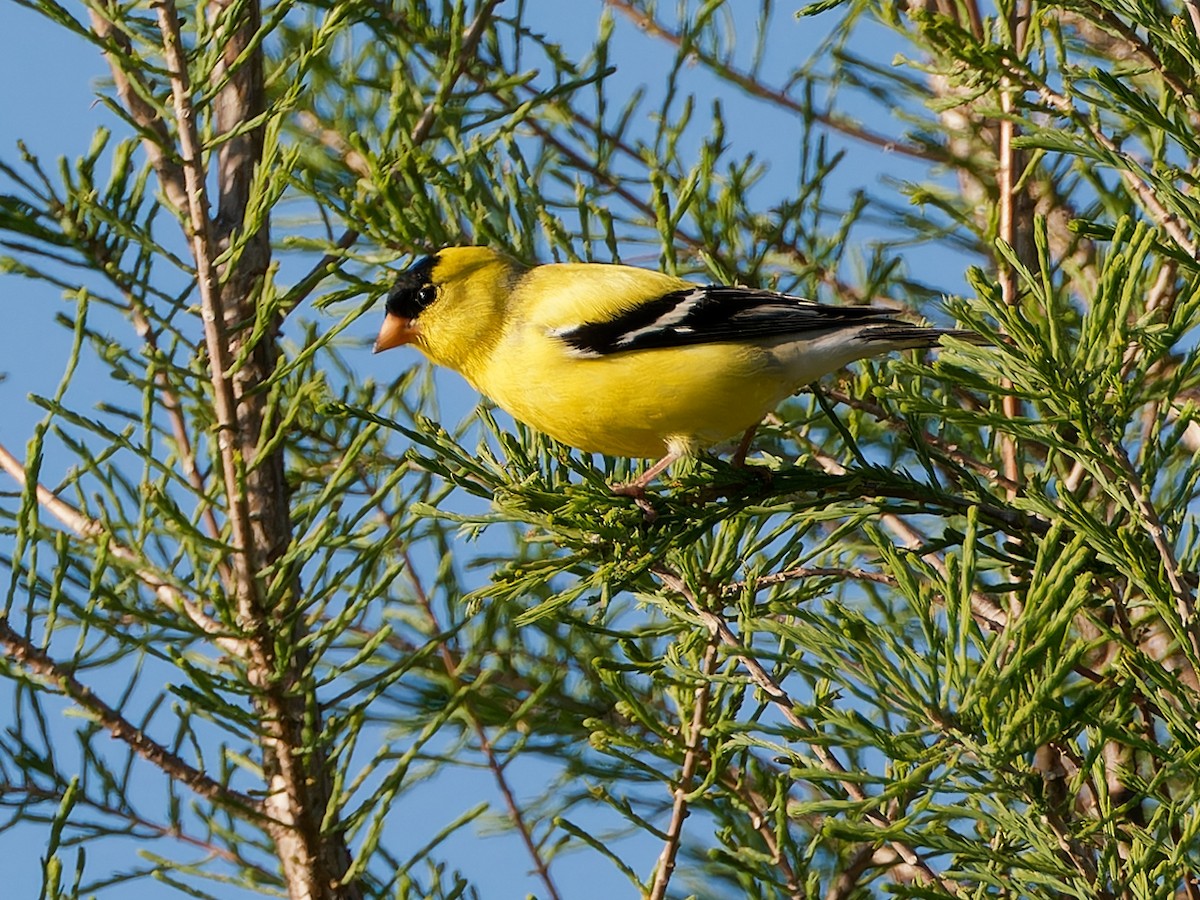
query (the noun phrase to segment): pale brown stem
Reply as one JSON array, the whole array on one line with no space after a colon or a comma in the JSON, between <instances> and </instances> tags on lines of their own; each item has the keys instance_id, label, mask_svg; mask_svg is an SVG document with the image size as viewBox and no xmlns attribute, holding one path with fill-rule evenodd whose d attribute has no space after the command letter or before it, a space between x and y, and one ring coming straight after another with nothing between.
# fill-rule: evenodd
<instances>
[{"instance_id":1,"label":"pale brown stem","mask_svg":"<svg viewBox=\"0 0 1200 900\"><path fill-rule=\"evenodd\" d=\"M800 579L828 577L866 581L892 586L897 583L894 577L883 573L871 572L857 568L835 567L814 567L800 566L761 576L753 580L753 588L760 589ZM733 582L722 587L722 596L729 596L741 594L749 586L749 582Z\"/></svg>"},{"instance_id":2,"label":"pale brown stem","mask_svg":"<svg viewBox=\"0 0 1200 900\"><path fill-rule=\"evenodd\" d=\"M257 574L259 569L253 544L249 507L239 467L237 440L238 433L237 404L233 383L228 374L231 364L225 314L215 262L218 252L210 218L205 169L195 114L191 104L191 88L185 53L182 46L179 15L174 0L161 0L154 6L163 42L164 58L170 78L186 192L186 225L197 270L197 284L200 295L217 423L217 440L222 467L225 493L229 501L240 616L245 626L255 619L258 602Z\"/></svg>"},{"instance_id":3,"label":"pale brown stem","mask_svg":"<svg viewBox=\"0 0 1200 900\"><path fill-rule=\"evenodd\" d=\"M444 79L433 100L426 106L411 133L412 144L422 144L429 136L445 101L449 96L458 80L466 70L491 19L492 12L502 0L488 0L480 8L475 18L464 36L463 41L452 68Z\"/></svg>"},{"instance_id":4,"label":"pale brown stem","mask_svg":"<svg viewBox=\"0 0 1200 900\"><path fill-rule=\"evenodd\" d=\"M657 863L652 887L648 895L648 900L664 900L675 867L682 836L683 824L688 814L688 799L699 764L711 690L711 677L716 667L719 642L715 633L707 645L700 670L701 678L694 691L693 712L690 727L685 737L685 751L682 769L678 783L674 789L672 814L667 828L665 842Z\"/></svg>"},{"instance_id":5,"label":"pale brown stem","mask_svg":"<svg viewBox=\"0 0 1200 900\"><path fill-rule=\"evenodd\" d=\"M122 104L139 127L152 136L142 140L142 146L157 176L164 195L170 204L180 211L187 209L188 201L183 170L168 151L174 144L166 123L155 108L143 98L154 93L133 67L124 62L133 56L129 38L103 16L98 4L88 4L90 22L93 30L99 38L112 44L112 49L106 52L117 92Z\"/></svg>"},{"instance_id":6,"label":"pale brown stem","mask_svg":"<svg viewBox=\"0 0 1200 900\"><path fill-rule=\"evenodd\" d=\"M1006 626L1009 618L1008 613L980 591L972 591L970 597L973 618L984 628L995 633L1001 632ZM881 516L881 523L911 549L916 549L926 543L919 534L898 516L889 513ZM833 474L845 474L845 469L834 458L812 446L813 457L825 471ZM948 571L944 562L937 553L926 553L921 558L944 576L948 576Z\"/></svg>"},{"instance_id":7,"label":"pale brown stem","mask_svg":"<svg viewBox=\"0 0 1200 900\"><path fill-rule=\"evenodd\" d=\"M165 149L172 145L172 138L166 123L155 108L143 98L151 92L136 69L123 63L133 51L128 37L103 15L96 5L89 5L89 15L92 28L98 37L113 45L108 52L110 67L119 98L132 119L151 136L144 139L142 145L168 202L181 212L189 206L184 170ZM163 374L159 373L157 378L180 453L180 461L191 485L203 502L205 488L196 466L189 438L181 418L178 401ZM127 286L122 283L121 288L130 304L136 328L152 348L156 348L155 336L148 323L136 307ZM201 514L212 537L219 538L220 530L212 509L206 506ZM227 568L221 561L220 572L227 586L231 581Z\"/></svg>"},{"instance_id":8,"label":"pale brown stem","mask_svg":"<svg viewBox=\"0 0 1200 900\"><path fill-rule=\"evenodd\" d=\"M1031 82L1030 88L1036 90L1043 102L1082 127L1101 146L1112 154L1129 162L1129 168L1118 168L1118 173L1155 222L1193 259L1199 258L1197 245L1177 215L1168 211L1158 199L1150 185L1143 179L1137 176L1132 169L1141 167L1131 156L1120 149L1090 118L1080 115L1069 100L1046 85L1031 78L1028 73L1014 70L1009 75Z\"/></svg>"},{"instance_id":9,"label":"pale brown stem","mask_svg":"<svg viewBox=\"0 0 1200 900\"><path fill-rule=\"evenodd\" d=\"M860 847L837 875L830 880L825 896L825 900L844 900L861 892L860 879L863 873L876 862L877 847L868 844Z\"/></svg>"},{"instance_id":10,"label":"pale brown stem","mask_svg":"<svg viewBox=\"0 0 1200 900\"><path fill-rule=\"evenodd\" d=\"M261 55L254 50L262 19L257 1L217 0L207 10L223 26L222 49L212 76L219 88L211 99L211 123L220 140L215 169L216 218L212 215L205 156L175 0L161 0L155 7L171 94L187 196L183 219L195 262L217 425L216 436L233 546L234 596L238 625L247 635L245 665L261 720L260 739L268 787L265 803L274 824L268 829L292 900L358 900L362 885L344 880L352 859L341 831L325 822L333 788L324 751L314 736L321 734L321 715L314 698L308 649L302 644L304 620L288 613L302 592L293 570L280 571L276 608L264 609L263 567L284 552L291 541L288 496L281 449L260 453L271 400L263 387L276 367L278 317L267 319L268 330L260 336L246 326L262 313L257 304L271 263L267 219L248 220L256 192L255 170L262 163L264 126L252 124L266 112ZM294 648L283 660L276 650L282 640Z\"/></svg>"},{"instance_id":11,"label":"pale brown stem","mask_svg":"<svg viewBox=\"0 0 1200 900\"><path fill-rule=\"evenodd\" d=\"M997 155L998 237L1019 254L1025 249L1025 241L1018 241L1018 224L1016 220L1016 209L1019 156L1013 146L1016 127L1013 117L1012 82L1006 77L1001 79L999 92L1002 115L999 123ZM1020 470L1016 440L1008 433L1000 435L1000 451L1005 480L1017 486L1020 480ZM1018 304L1017 277L1014 267L1004 260L999 259L998 274L1003 302L1011 308ZM1028 10L1025 2L1014 2L1012 12L1013 49L1018 58L1023 56L1025 26ZM1020 414L1020 401L1014 394L1006 393L1002 399L1002 411L1007 419L1016 419ZM1006 491L1010 502L1018 494L1018 488L1011 487ZM1002 389L1012 389L1012 383L1007 379L1002 379Z\"/></svg>"},{"instance_id":12,"label":"pale brown stem","mask_svg":"<svg viewBox=\"0 0 1200 900\"><path fill-rule=\"evenodd\" d=\"M788 900L804 900L806 893L798 878L794 869L780 848L772 822L773 812L770 802L746 783L736 770L721 776L721 782L724 787L738 796L750 812L750 824L759 834L771 855L773 864L784 874Z\"/></svg>"},{"instance_id":13,"label":"pale brown stem","mask_svg":"<svg viewBox=\"0 0 1200 900\"><path fill-rule=\"evenodd\" d=\"M923 442L951 461L982 476L1007 491L1019 491L1019 484L1009 479L996 468L989 463L982 461L963 452L955 445L933 434L923 433L919 436ZM906 433L908 427L905 422L891 415L881 406L869 400L835 389L823 389L826 396L838 403L866 412L878 421L895 429L904 429Z\"/></svg>"},{"instance_id":14,"label":"pale brown stem","mask_svg":"<svg viewBox=\"0 0 1200 900\"><path fill-rule=\"evenodd\" d=\"M1186 84L1164 65L1154 48L1140 37L1137 31L1108 10L1093 2L1088 2L1088 13L1081 12L1080 17L1104 30L1116 35L1126 43L1129 51L1142 57L1156 72L1163 81L1179 98L1189 102L1193 99L1195 90L1194 86ZM1191 13L1194 8L1194 0L1183 0Z\"/></svg>"},{"instance_id":15,"label":"pale brown stem","mask_svg":"<svg viewBox=\"0 0 1200 900\"><path fill-rule=\"evenodd\" d=\"M1015 439L1006 433L1000 436L1000 451L1005 481L1014 486L1007 489L1007 496L1011 501L1017 494L1016 486L1020 475ZM1006 166L1002 165L1000 183L1001 237L1007 232L1006 242L1012 244L1012 213L1011 174ZM999 274L1002 296L1006 305L1016 305L1016 276L1011 266L1002 263ZM1020 400L1010 392L1002 397L1002 410L1006 418L1015 419L1020 413ZM1009 145L1013 124L1007 120L1001 123L1001 160L1011 159ZM1010 390L1014 385L1007 379L1002 379L1001 388Z\"/></svg>"}]
</instances>

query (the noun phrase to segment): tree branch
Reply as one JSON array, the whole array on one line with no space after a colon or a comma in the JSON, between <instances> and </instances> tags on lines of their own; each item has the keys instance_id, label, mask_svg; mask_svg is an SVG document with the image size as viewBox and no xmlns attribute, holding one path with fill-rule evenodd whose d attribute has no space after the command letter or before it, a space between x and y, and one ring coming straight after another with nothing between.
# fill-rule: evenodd
<instances>
[{"instance_id":1,"label":"tree branch","mask_svg":"<svg viewBox=\"0 0 1200 900\"><path fill-rule=\"evenodd\" d=\"M187 210L188 198L183 171L169 151L175 145L166 123L156 108L144 98L153 94L150 87L143 79L139 71L125 62L135 58L128 37L113 25L112 21L101 14L98 3L87 4L93 32L102 40L111 43L113 49L106 53L119 98L133 120L147 135L143 138L142 145L158 178L164 194L175 210Z\"/></svg>"},{"instance_id":2,"label":"tree branch","mask_svg":"<svg viewBox=\"0 0 1200 900\"><path fill-rule=\"evenodd\" d=\"M185 221L196 267L210 368L214 407L217 418L217 440L233 536L239 615L247 628L257 619L259 566L255 551L250 513L238 453L237 438L239 431L237 399L229 373L232 363L226 318L216 265L218 250L210 217L203 152L191 99L191 86L180 29L180 18L174 0L160 0L154 6L162 38L165 61L170 77L186 193Z\"/></svg>"},{"instance_id":3,"label":"tree branch","mask_svg":"<svg viewBox=\"0 0 1200 900\"><path fill-rule=\"evenodd\" d=\"M1193 655L1191 664L1194 668L1200 660L1200 624L1192 592L1186 582L1174 550L1167 538L1166 529L1153 504L1147 495L1139 475L1133 466L1124 448L1111 439L1103 440L1104 447L1115 461L1124 477L1125 488L1136 507L1144 527L1160 557L1170 588L1175 599L1180 623Z\"/></svg>"},{"instance_id":4,"label":"tree branch","mask_svg":"<svg viewBox=\"0 0 1200 900\"><path fill-rule=\"evenodd\" d=\"M167 750L129 722L75 678L73 674L11 628L6 618L0 616L0 641L11 660L50 684L93 716L112 736L128 745L136 754L157 767L173 780L189 787L197 794L225 808L246 813L257 819L265 818L267 814L261 802L216 781Z\"/></svg>"}]
</instances>

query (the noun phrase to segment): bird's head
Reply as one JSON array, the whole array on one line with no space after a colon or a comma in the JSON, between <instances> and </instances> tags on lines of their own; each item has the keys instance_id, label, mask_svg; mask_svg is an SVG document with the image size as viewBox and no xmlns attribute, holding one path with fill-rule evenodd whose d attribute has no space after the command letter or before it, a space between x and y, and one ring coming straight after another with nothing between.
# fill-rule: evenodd
<instances>
[{"instance_id":1,"label":"bird's head","mask_svg":"<svg viewBox=\"0 0 1200 900\"><path fill-rule=\"evenodd\" d=\"M386 300L386 315L374 346L375 353L406 344L414 344L435 362L468 373L472 363L498 336L506 298L518 270L505 257L487 247L457 247L443 249L418 261L398 277Z\"/></svg>"},{"instance_id":2,"label":"bird's head","mask_svg":"<svg viewBox=\"0 0 1200 900\"><path fill-rule=\"evenodd\" d=\"M433 272L437 264L437 255L421 258L398 277L387 297L385 319L373 347L375 353L417 341L420 331L417 321L421 313L437 299L438 287L433 281Z\"/></svg>"}]
</instances>

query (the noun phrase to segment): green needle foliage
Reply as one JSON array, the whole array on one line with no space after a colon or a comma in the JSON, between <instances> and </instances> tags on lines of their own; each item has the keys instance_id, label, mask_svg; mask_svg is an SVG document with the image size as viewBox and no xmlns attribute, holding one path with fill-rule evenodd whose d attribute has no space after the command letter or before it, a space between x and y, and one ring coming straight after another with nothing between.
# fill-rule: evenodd
<instances>
[{"instance_id":1,"label":"green needle foliage","mask_svg":"<svg viewBox=\"0 0 1200 900\"><path fill-rule=\"evenodd\" d=\"M0 152L0 286L29 301L17 322L42 335L65 328L62 358L2 363L4 405L22 413L0 423L0 691L0 833L26 852L5 866L52 898L160 894L216 898L686 897L1200 897L1200 621L1197 617L1200 356L1191 329L1199 316L1200 6L1105 0L909 3L827 0L796 10L777 3L520 0L21 2L110 67L95 92L109 119L79 158L52 160L19 143ZM579 454L509 420L411 354L368 355L378 302L397 272L431 248L489 243L523 260L622 260L712 281L739 281L841 303L873 303L974 329L992 341L858 365L801 392L759 429L746 468L710 456L675 466L639 505L610 491L644 463Z\"/></svg>"}]
</instances>

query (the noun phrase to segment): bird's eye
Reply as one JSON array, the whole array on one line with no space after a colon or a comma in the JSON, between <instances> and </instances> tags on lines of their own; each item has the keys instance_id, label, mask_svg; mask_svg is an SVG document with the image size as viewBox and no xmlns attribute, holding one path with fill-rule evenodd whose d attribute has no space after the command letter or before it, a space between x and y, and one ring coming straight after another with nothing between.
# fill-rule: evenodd
<instances>
[{"instance_id":1,"label":"bird's eye","mask_svg":"<svg viewBox=\"0 0 1200 900\"><path fill-rule=\"evenodd\" d=\"M419 290L419 303L422 308L427 307L436 299L437 289L434 285L426 285Z\"/></svg>"}]
</instances>

